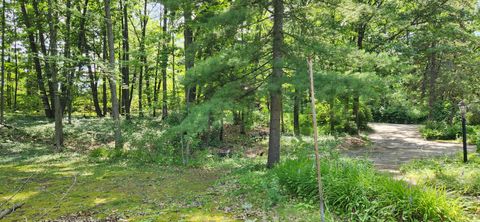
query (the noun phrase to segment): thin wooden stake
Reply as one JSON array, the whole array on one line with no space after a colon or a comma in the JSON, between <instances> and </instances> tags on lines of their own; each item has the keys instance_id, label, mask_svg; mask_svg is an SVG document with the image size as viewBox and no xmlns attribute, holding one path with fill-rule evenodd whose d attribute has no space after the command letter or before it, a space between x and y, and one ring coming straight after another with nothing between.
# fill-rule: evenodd
<instances>
[{"instance_id":1,"label":"thin wooden stake","mask_svg":"<svg viewBox=\"0 0 480 222\"><path fill-rule=\"evenodd\" d=\"M314 138L315 157L316 161L317 179L319 192L320 204L321 221L324 222L325 220L324 206L323 191L322 183L321 178L321 169L319 153L318 146L318 134L317 123L316 114L315 103L314 84L313 73L312 62L312 58L308 56L307 61L309 70L310 82L311 101L313 122Z\"/></svg>"}]
</instances>

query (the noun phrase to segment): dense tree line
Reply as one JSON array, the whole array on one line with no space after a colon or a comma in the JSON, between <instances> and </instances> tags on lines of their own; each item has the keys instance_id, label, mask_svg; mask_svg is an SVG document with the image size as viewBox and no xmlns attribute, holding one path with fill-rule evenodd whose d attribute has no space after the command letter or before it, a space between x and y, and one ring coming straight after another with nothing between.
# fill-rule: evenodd
<instances>
[{"instance_id":1,"label":"dense tree line","mask_svg":"<svg viewBox=\"0 0 480 222\"><path fill-rule=\"evenodd\" d=\"M113 116L115 124L116 148L122 148L120 120L148 116L157 117L174 123L170 130L177 137L203 139L202 144L208 145L211 140L223 137L223 125L227 123L239 126L241 134L258 125L269 126L268 166L272 166L280 160L280 137L282 133L307 134L311 131L306 57L312 57L318 97L318 120L324 133L358 133L372 119L397 121L398 114L408 116L398 121L420 121L426 119L452 121L458 109L456 105L461 100L477 102L479 94L478 62L479 58L478 5L476 1L450 0L337 0L325 1L303 0L209 0L205 1L171 0L155 1L141 0L47 0L2 0L1 93L0 122L4 122L4 114L16 113L31 114L42 110L45 116L55 121L55 144L58 150L62 149L62 126L64 118L70 123L73 115Z\"/></svg>"}]
</instances>

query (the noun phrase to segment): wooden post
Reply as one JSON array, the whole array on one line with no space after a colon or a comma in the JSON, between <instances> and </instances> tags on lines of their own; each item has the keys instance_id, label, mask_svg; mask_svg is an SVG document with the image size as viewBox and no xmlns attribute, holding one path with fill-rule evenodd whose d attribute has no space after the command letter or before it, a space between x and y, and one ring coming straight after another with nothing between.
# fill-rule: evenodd
<instances>
[{"instance_id":1,"label":"wooden post","mask_svg":"<svg viewBox=\"0 0 480 222\"><path fill-rule=\"evenodd\" d=\"M315 100L313 72L312 63L312 58L308 56L307 61L309 70L310 82L310 89L312 112L312 116L314 135L315 160L316 160L317 179L319 192L320 205L321 221L324 222L325 220L323 193L322 183L321 178L321 169L319 153L318 146L318 136L317 121L316 117Z\"/></svg>"}]
</instances>

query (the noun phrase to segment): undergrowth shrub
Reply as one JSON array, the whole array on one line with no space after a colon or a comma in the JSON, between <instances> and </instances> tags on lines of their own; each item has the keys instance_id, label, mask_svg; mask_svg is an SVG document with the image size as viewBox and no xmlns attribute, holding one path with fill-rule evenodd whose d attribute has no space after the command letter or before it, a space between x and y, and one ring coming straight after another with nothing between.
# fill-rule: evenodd
<instances>
[{"instance_id":1,"label":"undergrowth shrub","mask_svg":"<svg viewBox=\"0 0 480 222\"><path fill-rule=\"evenodd\" d=\"M399 123L403 124L412 123L420 123L426 120L427 116L427 112L421 110L416 107L411 105L400 104L394 103L396 104L392 104L373 109L373 120L377 122Z\"/></svg>"},{"instance_id":2,"label":"undergrowth shrub","mask_svg":"<svg viewBox=\"0 0 480 222\"><path fill-rule=\"evenodd\" d=\"M434 140L438 139L443 140L454 140L462 136L462 132L461 123L456 123L452 125L448 124L444 122L429 121L419 130L424 138L430 140ZM472 143L476 142L476 131L475 127L471 126L467 126L467 136Z\"/></svg>"},{"instance_id":3,"label":"undergrowth shrub","mask_svg":"<svg viewBox=\"0 0 480 222\"><path fill-rule=\"evenodd\" d=\"M345 220L354 221L459 221L463 219L461 210L455 201L447 199L445 191L426 187L411 185L403 181L394 180L388 176L377 173L373 167L367 162L356 160L334 158L323 160L321 164L322 181L324 186L324 195L326 206L329 211L334 212ZM289 193L306 201L317 201L318 193L314 161L308 158L287 160L279 165L274 171L278 178L279 184Z\"/></svg>"}]
</instances>

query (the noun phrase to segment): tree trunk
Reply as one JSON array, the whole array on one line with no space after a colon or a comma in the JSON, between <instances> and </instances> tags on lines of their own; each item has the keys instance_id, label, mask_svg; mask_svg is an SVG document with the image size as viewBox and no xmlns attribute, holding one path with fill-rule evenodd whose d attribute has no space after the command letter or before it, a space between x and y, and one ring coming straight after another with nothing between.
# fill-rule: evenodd
<instances>
[{"instance_id":1,"label":"tree trunk","mask_svg":"<svg viewBox=\"0 0 480 222\"><path fill-rule=\"evenodd\" d=\"M38 36L40 41L40 48L44 56L47 57L48 55L46 44L46 41L44 35L43 25L41 22L41 17L42 17L38 7L38 3L37 0L33 0L33 5L34 11L36 15L36 23L38 32ZM52 106L54 102L54 85L52 81L52 71L50 67L50 63L47 61L44 62L46 77L50 95L49 95ZM52 109L52 117L54 117L53 107Z\"/></svg>"},{"instance_id":2,"label":"tree trunk","mask_svg":"<svg viewBox=\"0 0 480 222\"><path fill-rule=\"evenodd\" d=\"M100 107L98 96L98 90L97 81L95 75L92 70L92 69L90 62L89 53L89 48L87 44L85 23L86 21L86 17L88 9L88 0L85 0L84 8L82 13L83 15L80 22L79 47L81 52L83 56L87 57L87 62L90 64L87 64L87 68L89 79L90 87L92 91L92 96L94 107L96 114L99 118L103 116L102 111ZM79 67L80 70L84 64L84 62L80 62Z\"/></svg>"},{"instance_id":3,"label":"tree trunk","mask_svg":"<svg viewBox=\"0 0 480 222\"><path fill-rule=\"evenodd\" d=\"M17 101L18 83L19 78L18 59L18 52L16 40L17 40L17 25L15 21L14 24L15 27L14 30L15 30L14 37L15 42L14 47L14 51L15 69L15 75L14 79L15 83L14 90L14 96L13 109L14 113L17 109Z\"/></svg>"},{"instance_id":4,"label":"tree trunk","mask_svg":"<svg viewBox=\"0 0 480 222\"><path fill-rule=\"evenodd\" d=\"M172 88L173 92L172 97L173 95L173 101L175 101L171 104L178 104L177 99L176 79L175 59L175 50L176 52L175 43L175 35L172 31Z\"/></svg>"},{"instance_id":5,"label":"tree trunk","mask_svg":"<svg viewBox=\"0 0 480 222\"><path fill-rule=\"evenodd\" d=\"M156 109L158 105L158 94L157 85L159 85L161 84L161 80L158 76L158 72L160 63L160 59L161 47L160 40L157 45L157 51L155 69L154 84L153 95L154 99L153 104L153 117L156 117Z\"/></svg>"},{"instance_id":6,"label":"tree trunk","mask_svg":"<svg viewBox=\"0 0 480 222\"><path fill-rule=\"evenodd\" d=\"M21 8L23 19L25 25L29 40L30 50L33 55L32 57L34 61L34 67L36 71L37 79L37 83L40 90L42 101L44 107L45 115L49 118L53 118L54 114L51 108L50 104L44 83L42 72L41 63L39 57L39 51L36 44L34 34L30 20L30 19L26 10L26 5L25 0L21 0Z\"/></svg>"},{"instance_id":7,"label":"tree trunk","mask_svg":"<svg viewBox=\"0 0 480 222\"><path fill-rule=\"evenodd\" d=\"M300 136L300 125L299 120L300 102L300 93L297 88L295 88L294 97L293 117L293 121L294 135L296 136Z\"/></svg>"},{"instance_id":8,"label":"tree trunk","mask_svg":"<svg viewBox=\"0 0 480 222\"><path fill-rule=\"evenodd\" d=\"M335 131L335 97L332 95L331 94L332 98L330 99L329 108L329 114L330 122L329 120L330 126L330 133L332 133L332 135Z\"/></svg>"},{"instance_id":9,"label":"tree trunk","mask_svg":"<svg viewBox=\"0 0 480 222\"><path fill-rule=\"evenodd\" d=\"M285 129L284 114L284 108L282 103L281 106L281 133L285 133Z\"/></svg>"},{"instance_id":10,"label":"tree trunk","mask_svg":"<svg viewBox=\"0 0 480 222\"><path fill-rule=\"evenodd\" d=\"M222 143L224 140L224 120L222 115L220 125L219 135L219 139Z\"/></svg>"},{"instance_id":11,"label":"tree trunk","mask_svg":"<svg viewBox=\"0 0 480 222\"><path fill-rule=\"evenodd\" d=\"M162 119L164 119L168 116L167 99L167 76L168 56L168 49L166 41L164 41L163 47L164 53L163 51L162 71L162 93L163 91L162 98ZM163 32L166 37L167 31L167 10L165 6L164 8L163 28Z\"/></svg>"},{"instance_id":12,"label":"tree trunk","mask_svg":"<svg viewBox=\"0 0 480 222\"><path fill-rule=\"evenodd\" d=\"M119 111L120 115L124 115L125 114L125 110L123 109L122 102L122 81L123 83L122 74L122 65L123 58L121 53L122 53L123 49L122 42L120 41L118 41L118 49L122 49L122 50L118 50L118 57L120 61L118 63L118 70L120 70L120 84L118 88L118 92L117 96L119 104ZM122 31L123 29L123 17L121 18L122 24ZM129 98L131 100L133 96ZM130 95L133 95L131 92ZM129 103L130 104L131 104L130 100ZM135 77L134 78L135 80Z\"/></svg>"},{"instance_id":13,"label":"tree trunk","mask_svg":"<svg viewBox=\"0 0 480 222\"><path fill-rule=\"evenodd\" d=\"M69 61L69 60L71 56L70 47L70 43L71 35L70 37L71 27L71 10L70 12L71 6L71 0L67 0L66 7L67 8L66 13L66 21L65 19L66 27L65 40L64 55L65 59L64 66L64 75L67 80L66 94L66 100L65 104L67 107L68 119L68 123L71 124L72 104L72 98L73 82L73 78L71 69L71 65Z\"/></svg>"},{"instance_id":14,"label":"tree trunk","mask_svg":"<svg viewBox=\"0 0 480 222\"><path fill-rule=\"evenodd\" d=\"M52 0L48 0L48 10L49 30L50 34L49 45L50 54L51 72L52 82L54 86L54 98L55 120L55 146L58 151L62 151L63 145L63 111L61 105L60 94L59 90L60 84L57 78L58 71L57 66L57 31L55 26L58 24L58 17L56 13L57 9L52 9L57 3L56 1L52 3Z\"/></svg>"},{"instance_id":15,"label":"tree trunk","mask_svg":"<svg viewBox=\"0 0 480 222\"><path fill-rule=\"evenodd\" d=\"M6 107L7 108L11 109L12 105L12 82L11 73L10 69L7 73L6 71L6 79L5 83L6 87ZM11 58L9 57L7 61L10 65L11 62ZM10 52L7 53L10 54Z\"/></svg>"},{"instance_id":16,"label":"tree trunk","mask_svg":"<svg viewBox=\"0 0 480 222\"><path fill-rule=\"evenodd\" d=\"M350 119L348 117L348 116L350 105L350 97L348 93L346 93L343 97L344 103L343 114L343 118L346 120Z\"/></svg>"},{"instance_id":17,"label":"tree trunk","mask_svg":"<svg viewBox=\"0 0 480 222\"><path fill-rule=\"evenodd\" d=\"M171 32L171 36L172 58L172 63L171 61L172 67L172 89L173 93L172 94L173 100L172 107L180 103L178 102L177 101L177 97L176 78L175 57L176 48L175 43L175 32ZM171 27L174 27L174 25L175 11L171 11Z\"/></svg>"},{"instance_id":18,"label":"tree trunk","mask_svg":"<svg viewBox=\"0 0 480 222\"><path fill-rule=\"evenodd\" d=\"M115 69L114 44L112 24L110 9L110 0L105 0L105 10L107 27L107 34L109 53L110 72L109 75L111 95L112 105L112 111L115 124L115 148L118 149L123 148L122 141L119 113L119 106L116 91L116 86Z\"/></svg>"},{"instance_id":19,"label":"tree trunk","mask_svg":"<svg viewBox=\"0 0 480 222\"><path fill-rule=\"evenodd\" d=\"M355 119L356 129L356 133L358 134L360 128L359 113L360 100L360 96L358 92L354 92L353 99L353 115ZM361 50L363 49L363 43L367 26L367 24L365 23L360 23L357 29L357 48Z\"/></svg>"},{"instance_id":20,"label":"tree trunk","mask_svg":"<svg viewBox=\"0 0 480 222\"><path fill-rule=\"evenodd\" d=\"M142 27L141 34L141 60L142 67L141 65L140 69L143 70L145 81L145 91L147 98L147 106L151 108L152 103L150 85L150 79L147 61L146 42L146 38L148 19L149 18L147 12L147 0L144 0L144 9L141 29Z\"/></svg>"},{"instance_id":21,"label":"tree trunk","mask_svg":"<svg viewBox=\"0 0 480 222\"><path fill-rule=\"evenodd\" d=\"M433 51L429 56L428 67L429 81L429 95L428 100L429 112L428 119L433 121L434 117L434 113L435 105L437 97L436 92L436 83L438 75L439 67L437 60L437 54ZM437 44L433 43L431 48L435 48Z\"/></svg>"},{"instance_id":22,"label":"tree trunk","mask_svg":"<svg viewBox=\"0 0 480 222\"><path fill-rule=\"evenodd\" d=\"M136 67L135 67L132 78L131 85L130 83L129 101L128 106L131 107L132 102L134 94L134 87L136 83L137 77L137 72Z\"/></svg>"},{"instance_id":23,"label":"tree trunk","mask_svg":"<svg viewBox=\"0 0 480 222\"><path fill-rule=\"evenodd\" d=\"M102 94L103 112L104 116L107 116L108 109L107 98L107 83L106 72L103 73L102 83L103 87ZM106 63L108 59L107 44L107 33L105 32L103 32L103 45L102 47L103 52L102 54L104 63L105 61Z\"/></svg>"},{"instance_id":24,"label":"tree trunk","mask_svg":"<svg viewBox=\"0 0 480 222\"><path fill-rule=\"evenodd\" d=\"M92 97L95 111L97 116L99 117L103 117L102 110L101 111L98 95L98 90L97 79L95 76L94 72L92 71L92 67L90 63L87 67L90 83L91 88L92 92Z\"/></svg>"},{"instance_id":25,"label":"tree trunk","mask_svg":"<svg viewBox=\"0 0 480 222\"><path fill-rule=\"evenodd\" d=\"M282 56L283 40L283 23L284 9L283 0L273 0L274 15L273 16L273 46L272 50L273 56L273 67L271 79L270 96L270 114L269 145L268 154L267 167L271 168L280 161L280 138L281 136L280 121L282 109L282 79L283 73L282 62L283 54Z\"/></svg>"},{"instance_id":26,"label":"tree trunk","mask_svg":"<svg viewBox=\"0 0 480 222\"><path fill-rule=\"evenodd\" d=\"M358 115L360 107L360 104L359 97L358 93L355 93L353 97L353 114L355 119L354 120L356 124L356 132L358 133L360 125L359 119L359 115Z\"/></svg>"},{"instance_id":27,"label":"tree trunk","mask_svg":"<svg viewBox=\"0 0 480 222\"><path fill-rule=\"evenodd\" d=\"M193 42L193 32L191 28L191 24L192 16L191 6L187 6L184 10L184 39L185 61L185 74L194 66L195 55L195 51L192 46ZM191 84L186 87L185 92L187 111L188 112L190 104L194 102L196 97L196 84Z\"/></svg>"},{"instance_id":28,"label":"tree trunk","mask_svg":"<svg viewBox=\"0 0 480 222\"><path fill-rule=\"evenodd\" d=\"M1 26L2 30L2 35L1 56L1 73L0 94L0 124L4 124L4 112L5 106L4 95L5 75L5 28L6 24L5 19L6 21L5 10L6 12L5 0L2 0L2 22Z\"/></svg>"},{"instance_id":29,"label":"tree trunk","mask_svg":"<svg viewBox=\"0 0 480 222\"><path fill-rule=\"evenodd\" d=\"M240 134L245 135L246 133L246 124L245 111L242 110L240 113Z\"/></svg>"},{"instance_id":30,"label":"tree trunk","mask_svg":"<svg viewBox=\"0 0 480 222\"><path fill-rule=\"evenodd\" d=\"M121 68L122 76L122 83L121 87L122 91L122 111L123 109L127 119L131 118L130 117L130 98L129 100L130 94L129 89L130 85L129 80L129 50L128 15L128 11L127 0L123 0L123 23L122 28L123 26L122 33L123 37L122 41L123 51L123 59ZM142 109L139 105L140 113L141 115ZM138 100L141 101L141 95ZM140 78L139 82L142 82Z\"/></svg>"}]
</instances>

